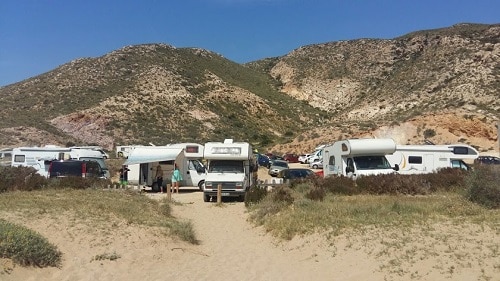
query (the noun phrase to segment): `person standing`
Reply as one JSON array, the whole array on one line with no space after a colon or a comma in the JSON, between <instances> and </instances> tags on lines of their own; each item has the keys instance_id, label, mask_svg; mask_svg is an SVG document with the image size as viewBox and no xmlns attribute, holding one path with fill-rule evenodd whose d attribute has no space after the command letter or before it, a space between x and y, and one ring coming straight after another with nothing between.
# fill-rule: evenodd
<instances>
[{"instance_id":1,"label":"person standing","mask_svg":"<svg viewBox=\"0 0 500 281\"><path fill-rule=\"evenodd\" d=\"M173 171L171 181L172 179L172 188L174 192L179 193L180 180L181 182L182 180L182 176L180 171L178 168L177 164L174 163L174 169Z\"/></svg>"},{"instance_id":2,"label":"person standing","mask_svg":"<svg viewBox=\"0 0 500 281\"><path fill-rule=\"evenodd\" d=\"M156 171L155 179L156 179L157 184L159 192L162 193L163 191L163 171L160 164L158 164Z\"/></svg>"},{"instance_id":3,"label":"person standing","mask_svg":"<svg viewBox=\"0 0 500 281\"><path fill-rule=\"evenodd\" d=\"M126 165L122 165L122 167L119 171L120 177L120 185L128 185L128 171L130 171Z\"/></svg>"}]
</instances>

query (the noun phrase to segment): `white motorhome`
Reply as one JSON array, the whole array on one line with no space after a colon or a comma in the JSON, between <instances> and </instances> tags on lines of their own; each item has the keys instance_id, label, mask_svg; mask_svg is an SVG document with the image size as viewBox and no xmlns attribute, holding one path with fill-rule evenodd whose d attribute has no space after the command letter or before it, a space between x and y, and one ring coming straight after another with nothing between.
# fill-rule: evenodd
<instances>
[{"instance_id":1,"label":"white motorhome","mask_svg":"<svg viewBox=\"0 0 500 281\"><path fill-rule=\"evenodd\" d=\"M108 159L109 157L109 156L105 150L102 147L98 146L72 146L69 148L74 149L86 149L99 151L103 156L104 159Z\"/></svg>"},{"instance_id":2,"label":"white motorhome","mask_svg":"<svg viewBox=\"0 0 500 281\"><path fill-rule=\"evenodd\" d=\"M119 158L128 158L129 155L132 150L136 147L148 147L150 146L138 145L124 145L122 146L116 146L116 157Z\"/></svg>"},{"instance_id":3,"label":"white motorhome","mask_svg":"<svg viewBox=\"0 0 500 281\"><path fill-rule=\"evenodd\" d=\"M387 158L392 165L399 165L399 173L404 174L419 174L436 172L438 169L450 167L468 170L471 168L463 161L467 159L472 161L479 157L479 152L474 148L468 145L462 144L455 144L451 145L397 145L396 150L393 154L387 155Z\"/></svg>"},{"instance_id":4,"label":"white motorhome","mask_svg":"<svg viewBox=\"0 0 500 281\"><path fill-rule=\"evenodd\" d=\"M48 177L48 172L51 162L55 160L66 160L70 159L81 160L92 160L98 162L105 174L105 178L109 178L110 174L101 152L90 149L78 149L54 146L52 144L44 147L20 147L12 149L12 153L11 166L14 167L23 166L35 168L39 174Z\"/></svg>"},{"instance_id":5,"label":"white motorhome","mask_svg":"<svg viewBox=\"0 0 500 281\"><path fill-rule=\"evenodd\" d=\"M250 144L246 142L234 142L233 139L225 139L224 142L209 142L205 144L205 149L204 158L207 162L207 167L208 171L203 192L203 197L205 202L209 202L211 198L217 195L218 186L221 185L222 191L220 196L227 197L237 197L240 201L244 201L246 192L257 182L257 172L258 166Z\"/></svg>"},{"instance_id":6,"label":"white motorhome","mask_svg":"<svg viewBox=\"0 0 500 281\"><path fill-rule=\"evenodd\" d=\"M335 175L341 175L356 178L360 176L392 173L399 168L397 166L392 168L385 155L394 153L396 149L396 145L393 139L349 139L335 142L334 144L323 148L323 172L325 177Z\"/></svg>"},{"instance_id":7,"label":"white motorhome","mask_svg":"<svg viewBox=\"0 0 500 281\"><path fill-rule=\"evenodd\" d=\"M165 187L167 183L171 183L171 176L175 163L181 173L183 179L180 184L181 186L196 186L202 191L206 175L206 169L201 161L204 149L203 145L194 143L181 143L177 144L171 144L164 146L136 146L130 153L124 164L128 167L128 182L133 185L139 185L145 187L151 187L153 191L161 191L157 181L158 173L162 178L161 186Z\"/></svg>"}]
</instances>

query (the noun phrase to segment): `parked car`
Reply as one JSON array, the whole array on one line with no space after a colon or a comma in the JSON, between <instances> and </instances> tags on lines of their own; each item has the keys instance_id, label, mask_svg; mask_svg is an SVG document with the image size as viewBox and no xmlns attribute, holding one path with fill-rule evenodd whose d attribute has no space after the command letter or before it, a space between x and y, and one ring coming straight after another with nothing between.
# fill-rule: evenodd
<instances>
[{"instance_id":1,"label":"parked car","mask_svg":"<svg viewBox=\"0 0 500 281\"><path fill-rule=\"evenodd\" d=\"M474 163L477 164L500 164L500 159L499 157L491 156L480 156L474 160Z\"/></svg>"},{"instance_id":2,"label":"parked car","mask_svg":"<svg viewBox=\"0 0 500 281\"><path fill-rule=\"evenodd\" d=\"M280 171L277 177L282 178L284 179L282 180L290 180L310 177L315 175L315 174L311 169L303 168L289 168Z\"/></svg>"},{"instance_id":3,"label":"parked car","mask_svg":"<svg viewBox=\"0 0 500 281\"><path fill-rule=\"evenodd\" d=\"M289 167L288 162L287 162L283 160L274 160L271 165L269 169L268 174L272 176L272 177L276 177L281 170L290 168Z\"/></svg>"},{"instance_id":4,"label":"parked car","mask_svg":"<svg viewBox=\"0 0 500 281\"><path fill-rule=\"evenodd\" d=\"M307 160L307 158L311 155L309 154L301 154L300 156L299 154L298 160L301 164L305 164Z\"/></svg>"},{"instance_id":5,"label":"parked car","mask_svg":"<svg viewBox=\"0 0 500 281\"><path fill-rule=\"evenodd\" d=\"M322 169L323 167L323 160L321 159L318 160L310 163L309 166L313 169Z\"/></svg>"},{"instance_id":6,"label":"parked car","mask_svg":"<svg viewBox=\"0 0 500 281\"><path fill-rule=\"evenodd\" d=\"M68 177L73 176L73 177L96 178L105 178L105 171L102 170L98 162L90 160L84 160L86 161L78 160L66 160L62 161L51 161L48 172L50 178Z\"/></svg>"},{"instance_id":7,"label":"parked car","mask_svg":"<svg viewBox=\"0 0 500 281\"><path fill-rule=\"evenodd\" d=\"M288 153L283 155L283 160L287 161L289 163L297 163L299 162L298 157L298 155L290 153Z\"/></svg>"},{"instance_id":8,"label":"parked car","mask_svg":"<svg viewBox=\"0 0 500 281\"><path fill-rule=\"evenodd\" d=\"M258 160L258 165L261 166L268 168L269 168L270 164L270 160L268 156L258 153L260 154L256 154L257 162Z\"/></svg>"}]
</instances>

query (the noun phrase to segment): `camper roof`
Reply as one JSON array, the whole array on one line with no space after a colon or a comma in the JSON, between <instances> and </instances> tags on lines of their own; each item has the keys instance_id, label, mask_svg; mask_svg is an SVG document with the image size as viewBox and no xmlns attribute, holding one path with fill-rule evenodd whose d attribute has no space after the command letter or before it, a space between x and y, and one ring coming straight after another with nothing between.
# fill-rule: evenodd
<instances>
[{"instance_id":1,"label":"camper roof","mask_svg":"<svg viewBox=\"0 0 500 281\"><path fill-rule=\"evenodd\" d=\"M135 147L130 153L127 159L123 165L131 165L135 164L156 162L165 161L170 161L175 160L178 155L185 149L181 148L176 148L160 147L153 146L149 147Z\"/></svg>"}]
</instances>

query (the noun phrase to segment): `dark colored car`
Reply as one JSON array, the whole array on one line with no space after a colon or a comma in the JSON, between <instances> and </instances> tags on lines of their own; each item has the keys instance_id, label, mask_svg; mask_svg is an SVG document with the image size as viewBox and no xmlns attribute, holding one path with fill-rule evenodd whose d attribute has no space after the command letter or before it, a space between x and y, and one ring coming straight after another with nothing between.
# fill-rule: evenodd
<instances>
[{"instance_id":1,"label":"dark colored car","mask_svg":"<svg viewBox=\"0 0 500 281\"><path fill-rule=\"evenodd\" d=\"M283 160L287 161L289 163L298 163L299 161L299 156L295 154L288 153L283 155Z\"/></svg>"},{"instance_id":2,"label":"dark colored car","mask_svg":"<svg viewBox=\"0 0 500 281\"><path fill-rule=\"evenodd\" d=\"M290 169L285 169L279 172L278 176L276 177L283 178L283 180L289 180L305 178L310 177L315 175L315 174L311 169L303 168L288 168Z\"/></svg>"},{"instance_id":3,"label":"dark colored car","mask_svg":"<svg viewBox=\"0 0 500 281\"><path fill-rule=\"evenodd\" d=\"M63 161L51 161L49 168L49 178L64 177L71 177L69 176L77 177L81 177L90 178L88 177L97 178L102 178L105 176L105 172L101 168L98 162L94 161L70 160Z\"/></svg>"},{"instance_id":4,"label":"dark colored car","mask_svg":"<svg viewBox=\"0 0 500 281\"><path fill-rule=\"evenodd\" d=\"M256 154L257 162L258 162L258 166L269 167L270 165L270 161L269 157L263 154Z\"/></svg>"},{"instance_id":5,"label":"dark colored car","mask_svg":"<svg viewBox=\"0 0 500 281\"><path fill-rule=\"evenodd\" d=\"M491 156L479 156L478 158L474 160L474 163L477 164L500 164L500 159L499 157Z\"/></svg>"}]
</instances>

